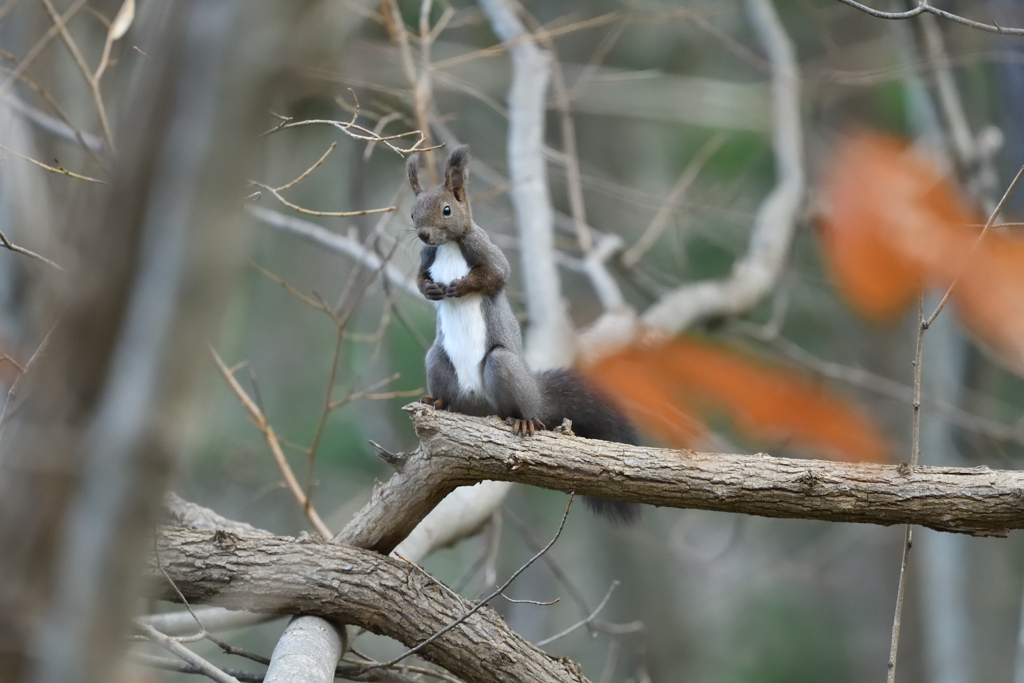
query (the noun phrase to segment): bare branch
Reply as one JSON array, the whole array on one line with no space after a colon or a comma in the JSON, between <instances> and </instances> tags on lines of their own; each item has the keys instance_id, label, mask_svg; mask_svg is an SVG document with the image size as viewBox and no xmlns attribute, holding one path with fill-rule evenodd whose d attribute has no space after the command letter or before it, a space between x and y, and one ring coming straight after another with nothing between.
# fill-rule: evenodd
<instances>
[{"instance_id":1,"label":"bare branch","mask_svg":"<svg viewBox=\"0 0 1024 683\"><path fill-rule=\"evenodd\" d=\"M74 127L63 113L58 109L61 118L55 118L46 113L28 105L12 95L8 95L2 103L23 116L39 129L65 140L79 143L94 156L104 148L102 138L92 134L83 132Z\"/></svg>"},{"instance_id":2,"label":"bare branch","mask_svg":"<svg viewBox=\"0 0 1024 683\"><path fill-rule=\"evenodd\" d=\"M396 0L386 0L380 4L384 14L385 24L398 48L400 60L404 74L412 90L413 106L418 126L423 135L422 142L428 142L430 129L428 113L433 109L433 99L429 60L432 40L427 25L429 18L430 0L425 0L421 7L421 55L424 62L419 75L413 62L412 53L406 28ZM436 185L440 183L433 153L426 150L427 169L431 184Z\"/></svg>"},{"instance_id":3,"label":"bare branch","mask_svg":"<svg viewBox=\"0 0 1024 683\"><path fill-rule=\"evenodd\" d=\"M732 273L728 279L687 284L666 295L643 314L642 319L648 326L666 333L676 333L703 319L714 316L733 315L746 311L771 291L781 275L795 231L797 215L803 201L805 186L800 108L799 75L794 48L781 23L770 0L746 0L745 5L753 28L768 55L772 70L773 142L776 159L777 184L758 210L747 254L734 265Z\"/></svg>"},{"instance_id":4,"label":"bare branch","mask_svg":"<svg viewBox=\"0 0 1024 683\"><path fill-rule=\"evenodd\" d=\"M507 581L459 617L434 633L428 638L402 654L385 663L381 663L367 669L393 665L414 654L421 651L439 638L464 622L483 607L491 600L500 595L529 567L548 552L558 540L564 528L575 495L570 491L569 500L559 526L554 536L549 543L512 574Z\"/></svg>"},{"instance_id":5,"label":"bare branch","mask_svg":"<svg viewBox=\"0 0 1024 683\"><path fill-rule=\"evenodd\" d=\"M310 500L299 484L281 449L280 443L272 427L258 405L249 397L219 356L211 346L210 351L219 370L229 386L264 436L291 492L315 529L326 539L331 538L332 534L311 504Z\"/></svg>"},{"instance_id":6,"label":"bare branch","mask_svg":"<svg viewBox=\"0 0 1024 683\"><path fill-rule=\"evenodd\" d=\"M56 167L48 165L33 158L22 154L3 145L0 145L0 149L4 150L45 170L52 173L86 181L103 184L108 184L107 181L76 173L68 170L58 163Z\"/></svg>"},{"instance_id":7,"label":"bare branch","mask_svg":"<svg viewBox=\"0 0 1024 683\"><path fill-rule=\"evenodd\" d=\"M305 613L343 623L352 623L413 647L474 608L474 603L448 591L439 591L436 582L409 563L345 545L308 540L240 536L161 527L156 545L165 569L189 601L273 613ZM485 605L422 650L421 656L464 680L485 683L583 683L587 681L573 662L548 655L516 635L494 611ZM179 600L162 575L151 569L148 576L160 599Z\"/></svg>"},{"instance_id":8,"label":"bare branch","mask_svg":"<svg viewBox=\"0 0 1024 683\"><path fill-rule=\"evenodd\" d=\"M621 260L628 267L634 266L640 259L656 242L665 230L673 213L705 165L726 140L723 135L716 135L703 145L689 162L656 214L638 240L629 249L622 253Z\"/></svg>"},{"instance_id":9,"label":"bare branch","mask_svg":"<svg viewBox=\"0 0 1024 683\"><path fill-rule=\"evenodd\" d=\"M927 0L918 0L918 6L914 9L902 12L886 12L873 9L855 0L838 0L843 3L877 18L896 20L911 18L925 13L929 13L968 27L993 33L1019 36L1024 35L1024 29L1003 27L996 24L987 24L967 19L928 4Z\"/></svg>"},{"instance_id":10,"label":"bare branch","mask_svg":"<svg viewBox=\"0 0 1024 683\"><path fill-rule=\"evenodd\" d=\"M895 683L895 674L902 615L904 601L909 553L913 543L912 538L912 525L907 524L906 528L897 594L896 608L893 623L889 658L887 665L887 683Z\"/></svg>"},{"instance_id":11,"label":"bare branch","mask_svg":"<svg viewBox=\"0 0 1024 683\"><path fill-rule=\"evenodd\" d=\"M478 532L489 522L504 500L511 486L509 482L484 481L472 486L460 487L447 496L421 521L395 549L395 553L418 562L434 550L447 547Z\"/></svg>"},{"instance_id":12,"label":"bare branch","mask_svg":"<svg viewBox=\"0 0 1024 683\"><path fill-rule=\"evenodd\" d=\"M218 607L194 608L195 614L202 619L202 623L208 632L220 632L240 629L255 625L264 623L277 617L276 616L233 610L228 610ZM190 613L186 611L154 614L138 617L140 621L154 627L159 631L170 636L178 636L194 633L196 626L196 621Z\"/></svg>"},{"instance_id":13,"label":"bare branch","mask_svg":"<svg viewBox=\"0 0 1024 683\"><path fill-rule=\"evenodd\" d=\"M568 365L573 358L572 327L561 298L561 287L554 255L554 220L547 180L547 171L543 153L547 90L552 68L550 56L529 39L531 35L517 15L510 0L479 0L479 4L487 16L494 31L508 47L513 65L513 78L508 97L509 123L507 149L511 186L510 197L514 208L521 242L521 266L530 324L526 334L526 357L532 368L539 369Z\"/></svg>"},{"instance_id":14,"label":"bare branch","mask_svg":"<svg viewBox=\"0 0 1024 683\"><path fill-rule=\"evenodd\" d=\"M180 660L154 656L137 652L129 652L129 659L135 663L157 669L181 673L205 675L205 671L202 667ZM219 670L225 674L234 678L243 683L262 683L264 675L260 673L237 670L224 668Z\"/></svg>"},{"instance_id":15,"label":"bare branch","mask_svg":"<svg viewBox=\"0 0 1024 683\"><path fill-rule=\"evenodd\" d=\"M62 39L80 70L90 89L95 107L99 118L104 137L108 145L113 149L113 139L107 114L100 90L98 77L102 75L102 69L98 69L94 78L93 74L81 53L77 45L67 30L63 17L56 12L50 0L40 0L57 29Z\"/></svg>"},{"instance_id":16,"label":"bare branch","mask_svg":"<svg viewBox=\"0 0 1024 683\"><path fill-rule=\"evenodd\" d=\"M418 301L424 301L413 280L391 263L384 263L383 259L373 251L364 247L355 240L332 232L316 224L258 206L249 206L245 209L257 219L271 227L303 237L316 244L354 259L363 264L366 268L375 270L383 267L382 274L392 284L403 290Z\"/></svg>"},{"instance_id":17,"label":"bare branch","mask_svg":"<svg viewBox=\"0 0 1024 683\"><path fill-rule=\"evenodd\" d=\"M51 42L64 30L66 25L86 4L88 0L76 0L53 24L23 57L4 83L0 87L0 100L5 99L9 94L18 80L23 76L34 61Z\"/></svg>"},{"instance_id":18,"label":"bare branch","mask_svg":"<svg viewBox=\"0 0 1024 683\"><path fill-rule=\"evenodd\" d=\"M67 272L64 268L51 260L44 257L34 252L14 244L0 231L0 245L7 249L16 253L19 253L42 262L62 272Z\"/></svg>"},{"instance_id":19,"label":"bare branch","mask_svg":"<svg viewBox=\"0 0 1024 683\"><path fill-rule=\"evenodd\" d=\"M605 606L609 600L614 590L620 584L617 580L613 581L604 597L593 611L588 616L562 631L536 643L538 647L542 647L571 633L579 628L587 625L591 623Z\"/></svg>"},{"instance_id":20,"label":"bare branch","mask_svg":"<svg viewBox=\"0 0 1024 683\"><path fill-rule=\"evenodd\" d=\"M897 597L891 636L890 653L887 665L887 683L895 683L896 666L907 577L907 570L910 551L913 545L913 527L909 523L906 527L897 592ZM917 466L920 454L920 419L922 364L924 335L927 329L924 318L924 290L919 288L918 299L918 329L914 368L913 430L911 452L911 465Z\"/></svg>"},{"instance_id":21,"label":"bare branch","mask_svg":"<svg viewBox=\"0 0 1024 683\"><path fill-rule=\"evenodd\" d=\"M268 191L280 202L289 208L304 214L311 215L329 217L352 217L370 214L390 212L395 210L396 206L391 206L373 209L358 210L352 211L320 211L308 209L295 204L285 199L276 188L254 181L249 181L254 185Z\"/></svg>"},{"instance_id":22,"label":"bare branch","mask_svg":"<svg viewBox=\"0 0 1024 683\"><path fill-rule=\"evenodd\" d=\"M438 494L423 489L451 487L485 479L511 481L579 494L670 507L708 509L784 518L796 518L892 525L911 523L943 531L1003 536L1013 529L1024 528L1024 511L1018 491L1024 486L1024 472L991 469L869 464L698 452L636 447L578 438L554 432L541 432L528 441L514 436L496 419L472 418L415 404L407 406L422 442L402 469L374 493L375 515L385 521L403 516L423 498Z\"/></svg>"},{"instance_id":23,"label":"bare branch","mask_svg":"<svg viewBox=\"0 0 1024 683\"><path fill-rule=\"evenodd\" d=\"M925 328L930 327L946 305L955 287L981 242L988 234L1006 203L1024 176L1024 166L1022 166L1008 187L986 223L971 249L937 307L923 324Z\"/></svg>"},{"instance_id":24,"label":"bare branch","mask_svg":"<svg viewBox=\"0 0 1024 683\"><path fill-rule=\"evenodd\" d=\"M218 683L239 683L238 679L224 672L174 639L161 633L151 626L138 620L134 623L150 640L176 655L198 670L204 675Z\"/></svg>"}]
</instances>

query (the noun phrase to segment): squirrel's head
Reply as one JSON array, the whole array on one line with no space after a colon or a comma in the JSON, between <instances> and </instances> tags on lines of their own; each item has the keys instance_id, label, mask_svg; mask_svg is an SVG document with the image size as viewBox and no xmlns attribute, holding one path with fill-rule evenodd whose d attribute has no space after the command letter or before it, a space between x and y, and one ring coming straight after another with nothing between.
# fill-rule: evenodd
<instances>
[{"instance_id":1,"label":"squirrel's head","mask_svg":"<svg viewBox=\"0 0 1024 683\"><path fill-rule=\"evenodd\" d=\"M422 190L419 183L415 156L410 156L406 166L410 184L416 197L412 212L413 225L420 240L429 245L435 246L460 239L467 234L472 226L472 219L467 190L469 150L465 144L456 148L449 156L446 167L444 184L428 190Z\"/></svg>"}]
</instances>

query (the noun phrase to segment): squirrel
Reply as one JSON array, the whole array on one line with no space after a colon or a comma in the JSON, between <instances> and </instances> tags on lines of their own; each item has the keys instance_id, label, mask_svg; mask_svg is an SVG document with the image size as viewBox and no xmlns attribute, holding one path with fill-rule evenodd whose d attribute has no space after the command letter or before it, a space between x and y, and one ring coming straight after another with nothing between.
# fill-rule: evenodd
<instances>
[{"instance_id":1,"label":"squirrel","mask_svg":"<svg viewBox=\"0 0 1024 683\"><path fill-rule=\"evenodd\" d=\"M407 175L415 197L411 216L417 236L424 243L417 280L420 293L438 304L435 341L425 356L428 394L420 399L423 403L469 415L482 416L497 415L510 425L514 434L525 436L570 419L576 436L637 445L637 433L629 420L607 397L571 368L532 373L523 354L521 330L504 292L511 268L504 254L474 222L467 193L469 151L465 144L456 148L448 157L443 184L425 191L420 186L415 155L407 161ZM591 509L618 522L631 522L639 516L638 504L586 497Z\"/></svg>"}]
</instances>

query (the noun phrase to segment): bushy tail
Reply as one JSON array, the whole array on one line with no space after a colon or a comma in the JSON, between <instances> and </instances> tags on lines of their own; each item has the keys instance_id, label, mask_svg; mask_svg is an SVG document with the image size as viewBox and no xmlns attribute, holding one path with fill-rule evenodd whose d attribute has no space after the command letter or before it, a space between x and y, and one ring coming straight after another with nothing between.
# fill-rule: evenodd
<instances>
[{"instance_id":1,"label":"bushy tail","mask_svg":"<svg viewBox=\"0 0 1024 683\"><path fill-rule=\"evenodd\" d=\"M546 404L541 419L549 429L560 425L564 417L572 421L572 431L579 437L636 445L638 441L635 429L628 418L609 397L595 387L576 371L569 369L545 371L537 375ZM640 506L634 503L597 498L585 497L586 502L592 510L614 522L628 524L636 521L640 515Z\"/></svg>"}]
</instances>

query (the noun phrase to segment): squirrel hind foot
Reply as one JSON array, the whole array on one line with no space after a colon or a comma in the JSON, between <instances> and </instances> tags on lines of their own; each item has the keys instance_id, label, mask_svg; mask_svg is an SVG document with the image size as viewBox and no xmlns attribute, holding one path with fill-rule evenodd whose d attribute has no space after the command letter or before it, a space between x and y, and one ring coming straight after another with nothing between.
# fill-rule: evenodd
<instances>
[{"instance_id":1,"label":"squirrel hind foot","mask_svg":"<svg viewBox=\"0 0 1024 683\"><path fill-rule=\"evenodd\" d=\"M510 417L505 419L505 423L512 427L513 434L520 436L533 436L536 431L546 430L546 427L543 422L536 418L524 419Z\"/></svg>"},{"instance_id":2,"label":"squirrel hind foot","mask_svg":"<svg viewBox=\"0 0 1024 683\"><path fill-rule=\"evenodd\" d=\"M443 401L430 395L424 395L418 401L423 404L430 405L435 409L443 409L444 405Z\"/></svg>"}]
</instances>

